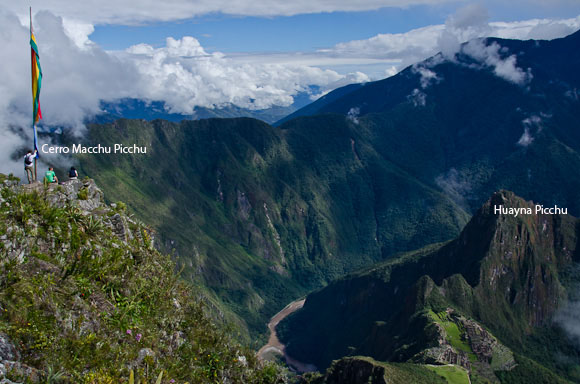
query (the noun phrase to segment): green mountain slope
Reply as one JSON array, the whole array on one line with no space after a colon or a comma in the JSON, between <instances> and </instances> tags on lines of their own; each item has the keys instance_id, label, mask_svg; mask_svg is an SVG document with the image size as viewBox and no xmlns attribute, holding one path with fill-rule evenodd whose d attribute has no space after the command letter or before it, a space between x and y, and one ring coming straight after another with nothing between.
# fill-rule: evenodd
<instances>
[{"instance_id":1,"label":"green mountain slope","mask_svg":"<svg viewBox=\"0 0 580 384\"><path fill-rule=\"evenodd\" d=\"M323 100L298 111L294 115L340 114L346 117L356 109L356 122L373 137L374 146L382 156L429 185L433 185L447 193L459 203L475 211L490 194L502 188L512 190L521 196L544 204L566 206L576 215L580 214L580 200L576 192L580 187L578 175L567 171L580 165L580 136L577 128L580 121L579 79L578 75L580 39L580 31L565 38L549 41L486 39L480 43L471 42L451 61L439 55L409 67L393 77L359 86L333 91ZM498 46L496 59L504 63L514 59L513 71L519 71L528 78L517 84L498 75L495 66L486 64L485 57ZM483 56L478 59L466 53L474 51Z\"/></svg>"},{"instance_id":2,"label":"green mountain slope","mask_svg":"<svg viewBox=\"0 0 580 384\"><path fill-rule=\"evenodd\" d=\"M484 72L490 74L494 73L493 66L481 65L481 57L486 58L485 52L472 52L476 48L487 48L495 44L502 48L497 59L505 59L514 54L516 59L514 69L519 68L525 71L530 70L532 76L527 91L541 99L546 99L540 95L548 90L559 90L562 97L566 91L580 87L580 77L576 69L580 58L577 48L580 44L580 30L568 36L550 41L532 40L527 41L493 38L481 39L481 45L473 45L473 41L462 45L462 47L451 61L440 54L405 69L395 76L378 81L361 84L353 84L334 90L315 102L308 105L286 118L333 113L347 115L352 107L359 107L359 116L386 111L405 101L416 87L430 95L431 86L442 85L446 80L469 91L464 77L451 74L446 68L470 70L469 73ZM431 70L435 73L426 76L421 73L420 68ZM470 98L463 100L465 104L471 103ZM442 69L444 73L440 77L438 69ZM574 100L574 94L567 95ZM457 110L461 110L461 105L457 105Z\"/></svg>"},{"instance_id":3,"label":"green mountain slope","mask_svg":"<svg viewBox=\"0 0 580 384\"><path fill-rule=\"evenodd\" d=\"M554 315L575 289L568 275L580 258L579 238L580 228L578 220L568 215L507 215L494 213L494 206L520 208L533 207L532 203L524 201L510 192L503 191L495 194L475 215L456 240L415 251L341 279L308 296L303 308L286 319L278 328L279 337L287 346L288 353L296 359L324 368L333 360L352 353L370 356L383 361L450 361L438 356L459 355L451 362L471 368L471 375L497 381L497 376L508 381L522 373L510 373L515 364L509 364L508 349L523 356L514 358L530 367L539 363L559 374L579 381L577 369L579 351L566 338L562 331L553 321ZM494 376L493 372L503 369L509 372ZM480 344L489 346L488 352L484 353ZM549 337L551 348L545 347ZM546 370L538 364L538 372ZM536 361L527 363L526 357ZM454 352L444 352L451 347Z\"/></svg>"},{"instance_id":4,"label":"green mountain slope","mask_svg":"<svg viewBox=\"0 0 580 384\"><path fill-rule=\"evenodd\" d=\"M44 189L40 183L19 187L11 180L0 174L0 381L8 383L111 383L128 382L132 371L138 383L152 383L162 375L163 383L215 383L219 382L254 383L278 382L283 379L281 369L273 365L264 365L257 362L253 351L239 344L229 334L232 330L218 325L209 317L203 295L192 286L183 282L175 272L175 265L167 255L160 254L153 246L154 237L150 229L125 213L125 206L120 203L109 206L103 203L103 195L91 179L74 181Z\"/></svg>"},{"instance_id":5,"label":"green mountain slope","mask_svg":"<svg viewBox=\"0 0 580 384\"><path fill-rule=\"evenodd\" d=\"M451 61L438 56L407 69L389 79L343 89L330 94L300 113L317 115L297 117L275 127L250 119L216 119L177 123L124 120L108 124L90 126L86 144L118 144L148 146L147 155L79 155L81 171L95 178L113 200L126 200L132 211L155 227L166 250L175 249L187 278L208 287L214 301L224 310L224 316L238 315L254 336L265 331L266 320L292 300L351 271L428 244L448 240L457 235L469 217L495 190L508 189L542 204L567 207L572 214L580 214L580 150L580 101L577 90L580 86L577 74L580 33L549 42L488 39L474 46L497 55L496 59L509 64L512 57L525 80L516 83L498 75L493 66L464 52Z\"/></svg>"},{"instance_id":6,"label":"green mountain slope","mask_svg":"<svg viewBox=\"0 0 580 384\"><path fill-rule=\"evenodd\" d=\"M252 332L264 332L266 320L293 299L345 273L380 260L393 253L447 239L457 234L467 220L467 215L460 207L435 188L425 185L381 157L358 127L340 117L322 116L289 123L282 130L251 119L215 119L177 123L122 120L112 124L90 126L89 143L138 145L148 147L148 154L134 155L108 154L79 156L81 172L95 178L113 200L125 200L135 214L155 227L166 249L175 248L186 277L208 287L216 300L243 318Z\"/></svg>"},{"instance_id":7,"label":"green mountain slope","mask_svg":"<svg viewBox=\"0 0 580 384\"><path fill-rule=\"evenodd\" d=\"M274 125L278 126L297 117L306 116L310 116L318 114L325 106L330 104L339 99L345 95L358 89L365 84L351 84L346 86L339 88L321 97L315 101L292 113L277 121Z\"/></svg>"}]
</instances>

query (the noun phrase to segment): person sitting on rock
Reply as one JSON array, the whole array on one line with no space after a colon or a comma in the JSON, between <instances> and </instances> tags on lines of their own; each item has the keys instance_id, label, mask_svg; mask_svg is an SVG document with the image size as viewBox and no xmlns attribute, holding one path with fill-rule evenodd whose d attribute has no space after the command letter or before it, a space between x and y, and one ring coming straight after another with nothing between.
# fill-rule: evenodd
<instances>
[{"instance_id":1,"label":"person sitting on rock","mask_svg":"<svg viewBox=\"0 0 580 384\"><path fill-rule=\"evenodd\" d=\"M77 180L78 178L78 173L75 167L71 167L69 171L69 180Z\"/></svg>"},{"instance_id":2,"label":"person sitting on rock","mask_svg":"<svg viewBox=\"0 0 580 384\"><path fill-rule=\"evenodd\" d=\"M34 167L34 160L37 154L37 153L36 149L35 151L29 150L25 156L24 157L24 164L25 172L27 176L29 184L30 184L35 181L36 181L35 174L36 173Z\"/></svg>"},{"instance_id":3,"label":"person sitting on rock","mask_svg":"<svg viewBox=\"0 0 580 384\"><path fill-rule=\"evenodd\" d=\"M45 174L45 179L44 177L45 184L56 183L58 183L58 179L53 169L53 167L49 167L47 172Z\"/></svg>"}]
</instances>

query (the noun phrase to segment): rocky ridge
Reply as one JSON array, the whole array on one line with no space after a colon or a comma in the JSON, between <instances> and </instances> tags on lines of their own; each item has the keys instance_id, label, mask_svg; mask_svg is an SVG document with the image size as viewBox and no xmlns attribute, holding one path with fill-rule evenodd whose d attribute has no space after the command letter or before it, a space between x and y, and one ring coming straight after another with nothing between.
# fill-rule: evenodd
<instances>
[{"instance_id":1,"label":"rocky ridge","mask_svg":"<svg viewBox=\"0 0 580 384\"><path fill-rule=\"evenodd\" d=\"M72 181L46 187L38 183L20 186L16 179L0 175L0 379L2 383L32 383L49 382L89 384L123 382L133 373L138 382L153 382L161 373L167 382L186 383L206 383L211 381L244 382L284 382L284 376L276 365L258 363L252 351L234 341L223 326L219 326L208 316L203 297L195 288L182 282L174 271L175 266L169 257L158 252L153 245L153 231L127 213L124 203L105 204L102 191L89 179Z\"/></svg>"},{"instance_id":2,"label":"rocky ridge","mask_svg":"<svg viewBox=\"0 0 580 384\"><path fill-rule=\"evenodd\" d=\"M118 239L124 242L135 240L144 242L143 234L135 228L138 228L146 232L148 247L153 248L153 232L145 226L138 224L136 220L124 214L124 203L114 203L110 205L105 204L103 192L98 188L93 179L72 180L59 184L49 185L46 189L41 182L20 186L12 184L12 191L16 193L35 194L43 195L47 203L55 208L67 209L77 215L81 215L89 220L101 220L103 225L110 229ZM30 254L33 248L41 252L54 251L65 253L69 250L67 244L63 243L59 249L52 249L55 244L55 238L50 233L47 239L37 236L39 228L37 223L31 218L26 221L26 228L17 225L6 227L6 234L0 236L4 248L8 253L8 258L23 262L24 256ZM0 203L5 199L1 198Z\"/></svg>"}]
</instances>

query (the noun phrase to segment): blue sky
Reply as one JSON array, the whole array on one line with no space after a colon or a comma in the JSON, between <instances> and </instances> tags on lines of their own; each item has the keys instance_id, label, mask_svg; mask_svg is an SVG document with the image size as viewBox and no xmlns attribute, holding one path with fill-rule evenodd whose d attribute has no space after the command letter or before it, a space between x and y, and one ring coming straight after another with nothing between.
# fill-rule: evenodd
<instances>
[{"instance_id":1,"label":"blue sky","mask_svg":"<svg viewBox=\"0 0 580 384\"><path fill-rule=\"evenodd\" d=\"M236 16L217 14L176 22L150 23L138 26L114 25L97 25L90 39L107 49L124 49L131 45L145 42L154 46L164 45L166 37L180 38L184 36L195 36L207 49L225 52L302 51L314 50L331 46L341 42L369 38L380 33L400 33L427 25L443 23L450 13L449 6L430 7L426 6L416 6L407 9L385 8L374 11L340 12L271 17Z\"/></svg>"},{"instance_id":2,"label":"blue sky","mask_svg":"<svg viewBox=\"0 0 580 384\"><path fill-rule=\"evenodd\" d=\"M135 44L146 43L156 47L164 45L167 37L180 38L184 36L195 36L209 51L234 52L276 52L311 51L332 46L338 43L353 40L367 39L378 34L391 33L401 33L428 25L443 24L447 18L459 8L467 4L463 1L431 5L416 5L405 8L387 7L370 11L330 12L284 16L257 17L253 16L235 16L218 13L170 22L147 22L140 25L124 25L106 24L96 25L90 39L106 49L115 50L124 49ZM556 1L549 5L532 2L527 6L517 2L490 2L487 6L491 21L502 21L506 22L538 18L564 18L580 14L580 2L560 2Z\"/></svg>"}]
</instances>

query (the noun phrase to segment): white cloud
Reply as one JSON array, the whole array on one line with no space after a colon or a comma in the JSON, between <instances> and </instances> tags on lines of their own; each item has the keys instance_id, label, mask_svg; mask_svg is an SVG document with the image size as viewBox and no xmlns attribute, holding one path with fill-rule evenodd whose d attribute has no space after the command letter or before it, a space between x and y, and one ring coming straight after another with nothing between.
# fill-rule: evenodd
<instances>
[{"instance_id":1,"label":"white cloud","mask_svg":"<svg viewBox=\"0 0 580 384\"><path fill-rule=\"evenodd\" d=\"M331 91L338 88L351 84L358 83L365 83L371 80L367 75L361 72L356 71L341 77L335 81L322 85L320 93L311 95L311 100L315 100L325 95Z\"/></svg>"},{"instance_id":2,"label":"white cloud","mask_svg":"<svg viewBox=\"0 0 580 384\"><path fill-rule=\"evenodd\" d=\"M61 18L47 12L40 12L35 19L35 23L40 53L40 60L43 70L43 83L41 95L41 105L44 111L45 123L51 125L73 126L82 127L82 122L85 117L98 113L100 100L132 96L135 84L139 83L139 79L132 67L104 51L94 44L85 45L81 49L67 34ZM26 68L26 64L22 63L22 68Z\"/></svg>"},{"instance_id":3,"label":"white cloud","mask_svg":"<svg viewBox=\"0 0 580 384\"><path fill-rule=\"evenodd\" d=\"M438 41L439 50L447 57L451 57L460 49L460 44L480 36L490 36L491 30L488 21L489 16L487 10L482 6L478 4L471 4L458 10L455 14L450 16L445 23L445 28L440 35Z\"/></svg>"},{"instance_id":4,"label":"white cloud","mask_svg":"<svg viewBox=\"0 0 580 384\"><path fill-rule=\"evenodd\" d=\"M529 39L550 40L556 38L567 36L580 28L580 16L574 18L557 20L547 19L535 19L522 21L508 22L496 22L490 23L492 30L490 36L509 39L519 39L524 40Z\"/></svg>"},{"instance_id":5,"label":"white cloud","mask_svg":"<svg viewBox=\"0 0 580 384\"><path fill-rule=\"evenodd\" d=\"M504 58L502 56L503 50L501 46L495 42L491 44L487 45L483 39L476 39L470 41L462 47L461 51L487 66L492 67L497 76L516 84L522 85L530 81L533 77L529 68L526 72L517 66L517 59L514 54Z\"/></svg>"},{"instance_id":6,"label":"white cloud","mask_svg":"<svg viewBox=\"0 0 580 384\"><path fill-rule=\"evenodd\" d=\"M358 118L360 113L360 108L358 107L353 107L351 108L350 108L347 114L347 119L351 121L358 126L359 122Z\"/></svg>"},{"instance_id":7,"label":"white cloud","mask_svg":"<svg viewBox=\"0 0 580 384\"><path fill-rule=\"evenodd\" d=\"M314 13L344 11L365 11L388 7L406 8L415 5L432 5L452 2L449 0L361 0L357 1L345 0L327 0L321 1L299 0L292 1L282 0L265 0L261 1L247 0L169 0L165 1L151 0L128 1L106 0L86 0L74 2L67 0L31 0L25 4L32 6L33 10L48 10L69 19L77 20L94 24L131 24L155 21L176 21L213 13L221 13L233 15L254 16L285 16ZM17 2L7 0L3 0L0 4L10 8L13 12L27 16L28 8Z\"/></svg>"},{"instance_id":8,"label":"white cloud","mask_svg":"<svg viewBox=\"0 0 580 384\"><path fill-rule=\"evenodd\" d=\"M441 80L436 73L429 69L421 65L414 65L412 69L414 73L418 73L420 76L420 84L422 89L427 89L432 83L437 83Z\"/></svg>"},{"instance_id":9,"label":"white cloud","mask_svg":"<svg viewBox=\"0 0 580 384\"><path fill-rule=\"evenodd\" d=\"M533 115L523 120L522 123L526 128L530 128L535 127L538 131L538 132L542 130L543 126L543 121L542 117L535 115ZM551 115L542 114L542 116L546 117L547 118L551 117Z\"/></svg>"},{"instance_id":10,"label":"white cloud","mask_svg":"<svg viewBox=\"0 0 580 384\"><path fill-rule=\"evenodd\" d=\"M286 106L292 104L294 95L307 90L309 85L319 85L324 92L349 83L368 81L368 77L359 71L345 76L333 71L295 64L243 63L219 53L208 53L194 37L185 37L179 40L168 38L165 47L156 48L143 44L131 47L124 53L117 56L126 62L133 63L139 76L141 85L136 88L133 96L154 100L164 100L172 112L190 114L195 106L213 107L232 103L244 108L255 109L262 109L277 105Z\"/></svg>"},{"instance_id":11,"label":"white cloud","mask_svg":"<svg viewBox=\"0 0 580 384\"><path fill-rule=\"evenodd\" d=\"M423 92L416 88L411 94L407 96L407 99L412 102L415 107L424 106L426 105L426 101L427 95Z\"/></svg>"},{"instance_id":12,"label":"white cloud","mask_svg":"<svg viewBox=\"0 0 580 384\"><path fill-rule=\"evenodd\" d=\"M453 57L460 48L460 44L476 38L493 37L516 39L550 39L567 36L580 28L580 15L574 18L558 20L540 19L512 22L488 22L485 8L475 5L469 5L448 18L445 25L433 25L411 30L405 33L391 34L380 34L368 39L345 42L338 44L333 47L318 51L323 56L337 56L359 60L370 59L390 63L400 70L407 66L420 61L441 52L447 57ZM514 62L507 62L496 65L497 74L518 81L523 81L526 75L513 72Z\"/></svg>"},{"instance_id":13,"label":"white cloud","mask_svg":"<svg viewBox=\"0 0 580 384\"><path fill-rule=\"evenodd\" d=\"M338 44L329 49L320 50L319 53L330 56L369 58L388 60L398 60L399 66L407 65L428 57L436 53L438 44L438 37L444 29L443 25L437 26L430 26L412 30L406 33L392 34L380 34L367 40L357 40Z\"/></svg>"},{"instance_id":14,"label":"white cloud","mask_svg":"<svg viewBox=\"0 0 580 384\"><path fill-rule=\"evenodd\" d=\"M488 23L489 15L487 9L480 4L471 4L457 10L457 12L449 17L446 23L448 28L452 28L464 33L470 30L482 30L486 33L489 28Z\"/></svg>"},{"instance_id":15,"label":"white cloud","mask_svg":"<svg viewBox=\"0 0 580 384\"><path fill-rule=\"evenodd\" d=\"M531 130L535 130L536 134L542 131L544 118L550 118L552 115L543 114L542 112L541 116L533 115L521 121L524 127L524 131L517 144L523 147L527 147L534 141L534 137Z\"/></svg>"},{"instance_id":16,"label":"white cloud","mask_svg":"<svg viewBox=\"0 0 580 384\"><path fill-rule=\"evenodd\" d=\"M91 23L80 22L65 18L63 21L64 30L67 36L79 47L83 48L87 48L93 45L89 38L89 37L94 31L94 27Z\"/></svg>"},{"instance_id":17,"label":"white cloud","mask_svg":"<svg viewBox=\"0 0 580 384\"><path fill-rule=\"evenodd\" d=\"M2 164L0 171L5 174L12 173L18 177L22 178L24 171L23 157L26 151L21 151L22 158L13 159L13 153L14 149L22 147L23 143L22 138L9 130L5 130L0 130L0 148L2 149L0 152L0 164ZM4 123L0 119L0 124Z\"/></svg>"},{"instance_id":18,"label":"white cloud","mask_svg":"<svg viewBox=\"0 0 580 384\"><path fill-rule=\"evenodd\" d=\"M523 147L526 147L530 145L534 140L534 139L530 133L529 129L527 126L524 130L524 132L518 141L517 144Z\"/></svg>"}]
</instances>

